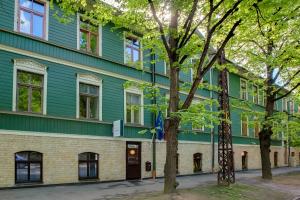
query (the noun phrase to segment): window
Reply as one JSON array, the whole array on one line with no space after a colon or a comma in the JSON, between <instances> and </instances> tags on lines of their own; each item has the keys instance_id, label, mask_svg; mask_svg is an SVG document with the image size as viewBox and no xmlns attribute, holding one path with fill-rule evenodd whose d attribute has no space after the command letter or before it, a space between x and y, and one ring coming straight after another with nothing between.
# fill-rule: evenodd
<instances>
[{"instance_id":1,"label":"window","mask_svg":"<svg viewBox=\"0 0 300 200\"><path fill-rule=\"evenodd\" d=\"M254 126L254 133L256 138L258 138L259 137L260 127L259 123L257 121Z\"/></svg>"},{"instance_id":2,"label":"window","mask_svg":"<svg viewBox=\"0 0 300 200\"><path fill-rule=\"evenodd\" d=\"M23 33L33 36L45 39L47 39L47 29L46 22L48 6L46 2L42 1L32 0L16 0L17 9L16 14L17 12L17 25L16 30Z\"/></svg>"},{"instance_id":3,"label":"window","mask_svg":"<svg viewBox=\"0 0 300 200\"><path fill-rule=\"evenodd\" d=\"M82 74L78 74L77 77L77 90L78 94L77 101L77 118L89 119L98 120L102 120L102 80L97 77L93 75Z\"/></svg>"},{"instance_id":4,"label":"window","mask_svg":"<svg viewBox=\"0 0 300 200\"><path fill-rule=\"evenodd\" d=\"M93 25L91 22L87 21L84 21L81 16L79 22L80 26L79 33L80 31L79 44L79 49L83 51L89 52L94 54L98 54L99 52L99 41L98 37L99 33L99 29L98 26Z\"/></svg>"},{"instance_id":5,"label":"window","mask_svg":"<svg viewBox=\"0 0 300 200\"><path fill-rule=\"evenodd\" d=\"M266 91L263 91L263 106L266 106L267 102L267 95Z\"/></svg>"},{"instance_id":6,"label":"window","mask_svg":"<svg viewBox=\"0 0 300 200\"><path fill-rule=\"evenodd\" d=\"M205 128L204 125L200 126L194 122L192 122L192 130L195 131L200 132L204 132ZM192 102L192 106L197 106L197 104L199 104L201 100L202 99L196 98L194 98ZM204 121L204 118L201 119ZM199 110L198 108L197 110Z\"/></svg>"},{"instance_id":7,"label":"window","mask_svg":"<svg viewBox=\"0 0 300 200\"><path fill-rule=\"evenodd\" d=\"M289 112L293 114L294 112L294 101L290 100L289 103Z\"/></svg>"},{"instance_id":8,"label":"window","mask_svg":"<svg viewBox=\"0 0 300 200\"><path fill-rule=\"evenodd\" d=\"M129 91L126 91L125 97L126 105L125 104L126 110L125 114L126 112L125 120L126 118L126 123L137 124L143 124L142 101L142 95L138 93L134 93Z\"/></svg>"},{"instance_id":9,"label":"window","mask_svg":"<svg viewBox=\"0 0 300 200\"><path fill-rule=\"evenodd\" d=\"M194 170L195 174L197 172L202 172L202 154L200 153L196 153L193 155L194 165Z\"/></svg>"},{"instance_id":10,"label":"window","mask_svg":"<svg viewBox=\"0 0 300 200\"><path fill-rule=\"evenodd\" d=\"M87 152L79 154L78 158L79 162L78 165L78 169L79 179L97 179L98 177L98 161L99 157L98 154L90 152Z\"/></svg>"},{"instance_id":11,"label":"window","mask_svg":"<svg viewBox=\"0 0 300 200\"><path fill-rule=\"evenodd\" d=\"M248 136L248 118L246 116L242 116L241 123L241 128L242 136Z\"/></svg>"},{"instance_id":12,"label":"window","mask_svg":"<svg viewBox=\"0 0 300 200\"><path fill-rule=\"evenodd\" d=\"M99 87L97 86L81 83L80 84L79 88L80 94L80 118L93 119L98 119L98 113L99 91Z\"/></svg>"},{"instance_id":13,"label":"window","mask_svg":"<svg viewBox=\"0 0 300 200\"><path fill-rule=\"evenodd\" d=\"M43 85L43 75L27 72L18 70L17 73L17 111L26 112L38 113L42 113L42 107Z\"/></svg>"},{"instance_id":14,"label":"window","mask_svg":"<svg viewBox=\"0 0 300 200\"><path fill-rule=\"evenodd\" d=\"M287 110L288 107L287 100L288 99L284 97L282 100L282 111L287 111L288 109Z\"/></svg>"},{"instance_id":15,"label":"window","mask_svg":"<svg viewBox=\"0 0 300 200\"><path fill-rule=\"evenodd\" d=\"M13 96L13 111L26 112L42 114L46 114L47 77L47 68L44 66L34 61L26 59L15 59L14 61Z\"/></svg>"},{"instance_id":16,"label":"window","mask_svg":"<svg viewBox=\"0 0 300 200\"><path fill-rule=\"evenodd\" d=\"M247 81L243 79L240 79L240 98L244 100L247 100L248 99L247 86Z\"/></svg>"},{"instance_id":17,"label":"window","mask_svg":"<svg viewBox=\"0 0 300 200\"><path fill-rule=\"evenodd\" d=\"M258 104L259 104L259 92L258 87L259 86L253 85L253 103Z\"/></svg>"},{"instance_id":18,"label":"window","mask_svg":"<svg viewBox=\"0 0 300 200\"><path fill-rule=\"evenodd\" d=\"M170 74L170 64L165 61L164 62L164 74L167 76L171 75Z\"/></svg>"},{"instance_id":19,"label":"window","mask_svg":"<svg viewBox=\"0 0 300 200\"><path fill-rule=\"evenodd\" d=\"M22 151L24 152L19 152L15 153L15 182L18 183L38 182L42 182L42 154L38 152L30 151Z\"/></svg>"},{"instance_id":20,"label":"window","mask_svg":"<svg viewBox=\"0 0 300 200\"><path fill-rule=\"evenodd\" d=\"M125 63L128 64L135 64L141 61L142 60L141 53L141 47L140 42L137 37L131 36L126 36L125 39Z\"/></svg>"}]
</instances>

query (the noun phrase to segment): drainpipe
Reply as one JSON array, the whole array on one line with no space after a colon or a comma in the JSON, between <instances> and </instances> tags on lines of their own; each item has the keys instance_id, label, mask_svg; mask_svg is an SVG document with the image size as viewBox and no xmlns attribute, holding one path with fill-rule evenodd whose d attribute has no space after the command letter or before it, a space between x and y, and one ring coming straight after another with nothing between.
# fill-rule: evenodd
<instances>
[{"instance_id":1,"label":"drainpipe","mask_svg":"<svg viewBox=\"0 0 300 200\"><path fill-rule=\"evenodd\" d=\"M157 132L153 133L152 142L153 149L152 153L153 161L152 174L152 178L155 179L156 177L156 133ZM155 77L156 71L156 63L155 65L156 58L155 54L151 54L151 66L152 76L151 80L152 82L152 86L155 86L156 82L156 75ZM152 117L153 128L154 126L155 128L156 115L157 114L153 114ZM152 104L156 104L156 97L155 95L152 101Z\"/></svg>"},{"instance_id":2,"label":"drainpipe","mask_svg":"<svg viewBox=\"0 0 300 200\"><path fill-rule=\"evenodd\" d=\"M212 158L211 169L212 173L214 173L215 163L215 143L214 132L215 130L214 125L212 129L211 127L211 142ZM212 85L212 68L210 68L209 77L210 75L210 85ZM214 91L210 90L210 98L212 101L213 97L213 92ZM213 110L212 105L210 109L212 113ZM213 125L213 123L211 120L211 125Z\"/></svg>"}]
</instances>

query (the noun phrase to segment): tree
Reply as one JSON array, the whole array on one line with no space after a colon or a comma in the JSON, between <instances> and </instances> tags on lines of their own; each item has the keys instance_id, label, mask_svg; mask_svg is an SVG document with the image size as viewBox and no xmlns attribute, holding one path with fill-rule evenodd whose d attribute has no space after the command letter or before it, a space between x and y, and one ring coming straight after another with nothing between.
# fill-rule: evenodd
<instances>
[{"instance_id":1,"label":"tree","mask_svg":"<svg viewBox=\"0 0 300 200\"><path fill-rule=\"evenodd\" d=\"M204 76L212 67L229 41L234 36L234 32L241 22L241 16L247 12L247 8L253 4L252 0L251 1L237 0L220 0L216 1L212 0L145 0L119 0L110 5L101 1L91 0L65 0L63 1L58 1L60 7L64 12L64 17L67 17L79 11L85 16L88 17L96 23L103 25L110 22L114 24L114 28L126 29L126 31L139 34L142 39L144 48L152 49L159 57L167 62L170 66L170 71L169 75L170 83L170 98L168 108L168 114L165 120L165 127L167 147L165 169L165 182L164 189L165 193L170 193L175 192L177 184L176 181L176 159L178 143L177 134L179 125L184 115L190 107L195 94L198 88L203 86L202 81ZM179 79L179 72L186 68L188 61L191 57L197 57L198 61L192 66L195 72L194 81L189 86L185 85L187 96L180 103L179 93L181 85Z\"/></svg>"},{"instance_id":2,"label":"tree","mask_svg":"<svg viewBox=\"0 0 300 200\"><path fill-rule=\"evenodd\" d=\"M281 113L275 112L274 107L277 101L286 97L292 98L293 94L300 85L300 34L299 30L300 20L300 1L268 0L258 0L249 11L250 13L249 18L245 23L241 25L235 41L237 43L231 45L233 52L230 58L247 67L250 71L249 76L253 73L255 77L261 77L252 79L254 83L261 86L264 93L263 101L265 102L265 110L263 120L263 127L259 134L260 147L262 166L262 179L272 179L270 156L271 137L274 132L273 122L277 120L282 125L280 121L285 119ZM293 123L300 123L299 119L293 117ZM291 130L285 134L290 135ZM292 131L294 134L298 131Z\"/></svg>"}]
</instances>

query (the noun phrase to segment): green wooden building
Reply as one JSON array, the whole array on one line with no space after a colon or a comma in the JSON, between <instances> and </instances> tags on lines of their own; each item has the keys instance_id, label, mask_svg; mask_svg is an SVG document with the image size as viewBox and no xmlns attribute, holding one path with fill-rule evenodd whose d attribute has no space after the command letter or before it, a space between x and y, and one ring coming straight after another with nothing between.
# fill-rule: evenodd
<instances>
[{"instance_id":1,"label":"green wooden building","mask_svg":"<svg viewBox=\"0 0 300 200\"><path fill-rule=\"evenodd\" d=\"M123 84L127 81L133 81L151 83L154 65L150 63L153 58L146 49L142 51L138 37L126 34L120 30L111 31L112 24L98 27L82 19L78 13L70 23L60 23L53 15L59 9L55 4L52 10L47 0L1 0L0 5L0 169L0 187L21 186L25 184L50 184L71 183L87 181L105 181L148 178L152 176L153 153L152 133L139 134L139 131L153 127L154 121L153 114L142 107L151 101L143 97L143 92L135 88L124 88ZM177 166L179 175L195 174L209 172L218 168L216 163L214 169L212 159L217 163L215 154L217 145L212 142L212 129L208 128L194 129L189 127L191 133L179 132L179 145ZM241 111L234 109L231 113L236 170L260 168L259 142L257 136L260 126L250 127L247 118L241 118ZM254 103L257 110L264 110L264 105L262 93L259 87L248 82L247 78L230 72L229 77L229 86L230 98ZM271 153L272 167L287 166L287 149L282 139L274 139ZM169 82L167 65L161 60L155 63L156 83L167 96ZM165 157L165 141L156 141L156 164L157 176L163 176ZM276 103L276 110L286 110L289 105L294 112L299 112L298 105L290 103L286 99ZM123 136L113 136L113 121L124 120ZM217 98L217 93L204 89L197 91L196 99ZM219 72L213 68L205 77L205 81L217 85ZM183 82L192 82L192 71L179 74ZM299 149L292 149L295 161L299 163ZM135 68L130 63L142 62L142 70ZM253 96L249 91L254 89L260 92ZM141 106L139 109L133 109L136 105Z\"/></svg>"}]
</instances>

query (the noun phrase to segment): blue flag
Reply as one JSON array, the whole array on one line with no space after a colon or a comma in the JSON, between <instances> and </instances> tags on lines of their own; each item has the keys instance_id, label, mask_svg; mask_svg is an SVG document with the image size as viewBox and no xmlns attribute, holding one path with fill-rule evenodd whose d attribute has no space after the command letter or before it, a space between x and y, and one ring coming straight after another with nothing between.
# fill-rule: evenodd
<instances>
[{"instance_id":1,"label":"blue flag","mask_svg":"<svg viewBox=\"0 0 300 200\"><path fill-rule=\"evenodd\" d=\"M157 136L158 139L161 140L164 138L163 121L163 119L161 111L159 111L158 115L155 122L155 125Z\"/></svg>"}]
</instances>

